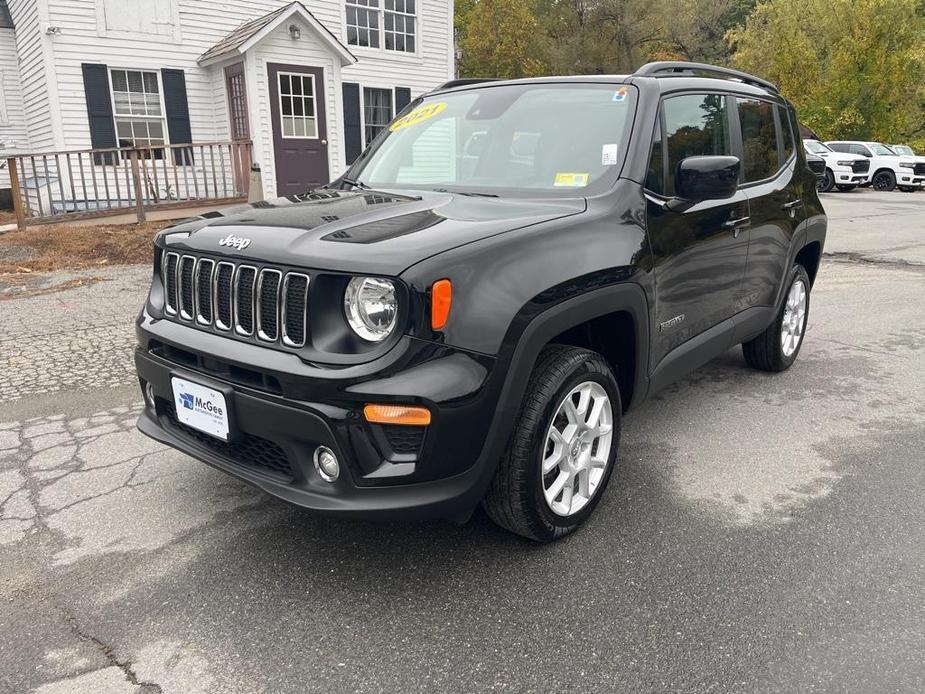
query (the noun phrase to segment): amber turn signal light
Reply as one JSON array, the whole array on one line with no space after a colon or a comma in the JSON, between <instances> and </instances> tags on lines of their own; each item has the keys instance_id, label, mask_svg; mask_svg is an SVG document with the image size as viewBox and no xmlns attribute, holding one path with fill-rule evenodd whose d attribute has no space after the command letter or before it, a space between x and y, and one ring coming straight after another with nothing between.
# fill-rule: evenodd
<instances>
[{"instance_id":1,"label":"amber turn signal light","mask_svg":"<svg viewBox=\"0 0 925 694\"><path fill-rule=\"evenodd\" d=\"M444 328L447 323L450 312L452 300L452 285L449 279L442 279L433 283L431 291L431 321L432 329L437 330Z\"/></svg>"},{"instance_id":2,"label":"amber turn signal light","mask_svg":"<svg viewBox=\"0 0 925 694\"><path fill-rule=\"evenodd\" d=\"M377 404L367 404L364 408L364 416L366 420L372 423L385 424L426 426L431 423L431 414L429 410L423 407Z\"/></svg>"}]
</instances>

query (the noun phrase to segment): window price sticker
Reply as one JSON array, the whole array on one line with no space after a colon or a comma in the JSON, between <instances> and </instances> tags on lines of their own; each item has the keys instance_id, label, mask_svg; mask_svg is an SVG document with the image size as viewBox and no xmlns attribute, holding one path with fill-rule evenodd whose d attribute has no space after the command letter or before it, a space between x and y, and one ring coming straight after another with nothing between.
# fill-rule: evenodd
<instances>
[{"instance_id":1,"label":"window price sticker","mask_svg":"<svg viewBox=\"0 0 925 694\"><path fill-rule=\"evenodd\" d=\"M618 144L604 144L602 147L602 155L601 166L613 166L617 164Z\"/></svg>"}]
</instances>

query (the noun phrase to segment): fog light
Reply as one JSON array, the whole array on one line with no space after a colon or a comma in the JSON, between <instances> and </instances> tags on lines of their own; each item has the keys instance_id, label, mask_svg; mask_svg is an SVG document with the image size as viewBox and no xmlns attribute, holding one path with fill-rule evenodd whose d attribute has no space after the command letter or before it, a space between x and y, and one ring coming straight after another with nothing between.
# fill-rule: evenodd
<instances>
[{"instance_id":1,"label":"fog light","mask_svg":"<svg viewBox=\"0 0 925 694\"><path fill-rule=\"evenodd\" d=\"M144 393L147 404L150 409L155 410L156 408L156 402L153 388L150 382L146 382L144 388Z\"/></svg>"},{"instance_id":2,"label":"fog light","mask_svg":"<svg viewBox=\"0 0 925 694\"><path fill-rule=\"evenodd\" d=\"M332 450L324 446L319 446L314 453L314 465L320 476L327 482L333 482L339 477L339 462Z\"/></svg>"}]
</instances>

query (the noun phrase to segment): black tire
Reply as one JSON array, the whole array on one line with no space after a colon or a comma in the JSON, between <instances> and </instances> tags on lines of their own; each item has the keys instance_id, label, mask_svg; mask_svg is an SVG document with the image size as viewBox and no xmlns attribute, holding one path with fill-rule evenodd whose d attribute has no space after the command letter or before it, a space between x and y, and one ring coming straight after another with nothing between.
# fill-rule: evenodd
<instances>
[{"instance_id":1,"label":"black tire","mask_svg":"<svg viewBox=\"0 0 925 694\"><path fill-rule=\"evenodd\" d=\"M789 368L797 358L804 340L809 316L811 288L809 277L803 265L795 264L789 275L786 292L779 311L775 319L765 331L755 338L742 344L744 359L752 368L769 372L782 372ZM798 281L803 281L806 293L806 302L801 335L795 350L789 356L784 352L781 341L783 322L787 306L787 298L792 287Z\"/></svg>"},{"instance_id":2,"label":"black tire","mask_svg":"<svg viewBox=\"0 0 925 694\"><path fill-rule=\"evenodd\" d=\"M837 189L842 192L848 192L855 189L858 186L854 185L837 185Z\"/></svg>"},{"instance_id":3,"label":"black tire","mask_svg":"<svg viewBox=\"0 0 925 694\"><path fill-rule=\"evenodd\" d=\"M896 187L896 178L894 172L887 170L882 170L875 173L875 174L872 180L872 186L875 190L882 191L893 191Z\"/></svg>"},{"instance_id":4,"label":"black tire","mask_svg":"<svg viewBox=\"0 0 925 694\"><path fill-rule=\"evenodd\" d=\"M835 185L835 181L833 173L830 170L826 169L823 178L817 178L817 191L822 192L830 192Z\"/></svg>"},{"instance_id":5,"label":"black tire","mask_svg":"<svg viewBox=\"0 0 925 694\"><path fill-rule=\"evenodd\" d=\"M538 542L549 542L565 536L581 525L592 513L602 497L615 465L620 438L621 406L619 389L613 373L605 359L596 353L585 349L561 345L549 345L541 352L528 385L524 400L510 441L482 503L487 515L498 525L512 532ZM544 497L541 465L547 430L561 403L572 389L585 381L595 381L603 387L611 402L613 422L610 456L595 492L581 509L571 516L559 516L551 510Z\"/></svg>"}]
</instances>

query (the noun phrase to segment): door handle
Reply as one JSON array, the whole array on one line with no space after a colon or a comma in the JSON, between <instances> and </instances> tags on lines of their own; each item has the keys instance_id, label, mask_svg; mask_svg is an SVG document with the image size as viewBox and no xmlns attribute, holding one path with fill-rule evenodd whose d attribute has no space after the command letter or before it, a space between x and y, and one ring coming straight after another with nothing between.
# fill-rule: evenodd
<instances>
[{"instance_id":1,"label":"door handle","mask_svg":"<svg viewBox=\"0 0 925 694\"><path fill-rule=\"evenodd\" d=\"M745 216L743 217L730 219L723 223L723 227L732 230L734 239L738 237L742 229L750 225L750 216Z\"/></svg>"},{"instance_id":2,"label":"door handle","mask_svg":"<svg viewBox=\"0 0 925 694\"><path fill-rule=\"evenodd\" d=\"M782 205L783 209L790 210L802 204L801 199L795 199Z\"/></svg>"}]
</instances>

